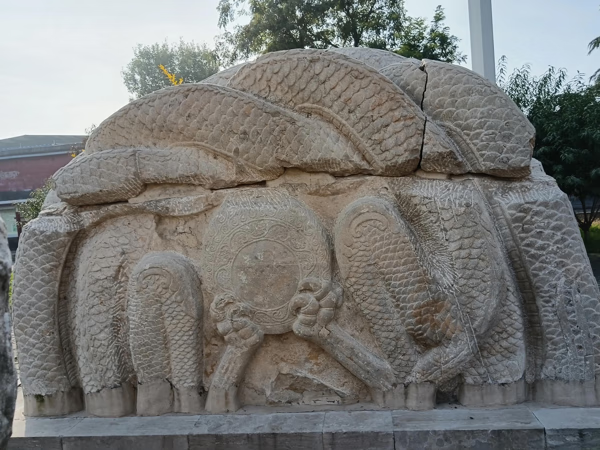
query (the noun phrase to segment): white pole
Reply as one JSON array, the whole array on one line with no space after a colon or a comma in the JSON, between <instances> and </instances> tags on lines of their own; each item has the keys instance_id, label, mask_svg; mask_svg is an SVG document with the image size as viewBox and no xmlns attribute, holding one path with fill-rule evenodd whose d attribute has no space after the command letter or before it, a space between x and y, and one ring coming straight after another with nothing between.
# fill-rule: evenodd
<instances>
[{"instance_id":1,"label":"white pole","mask_svg":"<svg viewBox=\"0 0 600 450\"><path fill-rule=\"evenodd\" d=\"M496 64L494 51L493 25L491 0L469 0L469 6L472 68L476 72L495 83L496 81Z\"/></svg>"}]
</instances>

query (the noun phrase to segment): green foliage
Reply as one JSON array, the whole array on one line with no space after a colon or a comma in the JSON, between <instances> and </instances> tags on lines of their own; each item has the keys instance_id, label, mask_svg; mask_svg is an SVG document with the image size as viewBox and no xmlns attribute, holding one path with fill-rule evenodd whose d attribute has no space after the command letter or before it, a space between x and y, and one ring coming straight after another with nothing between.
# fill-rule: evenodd
<instances>
[{"instance_id":1,"label":"green foliage","mask_svg":"<svg viewBox=\"0 0 600 450\"><path fill-rule=\"evenodd\" d=\"M233 32L227 31L219 38L217 49L221 58L231 64L257 54L281 50L310 47L317 48L325 48L333 45L332 41L334 37L327 22L330 1L321 1L291 0L284 1L276 0L248 0L249 11L244 10L245 0L220 0L218 8L219 12L219 26L224 29L238 16L251 15L250 22L243 26L235 26Z\"/></svg>"},{"instance_id":2,"label":"green foliage","mask_svg":"<svg viewBox=\"0 0 600 450\"><path fill-rule=\"evenodd\" d=\"M139 44L134 49L134 57L122 72L123 81L127 89L132 96L131 100L138 98L160 89L170 86L170 82L159 69L160 64L172 73L176 73L178 77L182 77L186 83L198 82L217 72L219 68L219 62L215 52L204 45L199 45L195 43L186 43L181 39L177 45L170 44L166 41L161 44L143 45Z\"/></svg>"},{"instance_id":3,"label":"green foliage","mask_svg":"<svg viewBox=\"0 0 600 450\"><path fill-rule=\"evenodd\" d=\"M50 178L42 187L31 192L29 197L25 202L17 204L16 210L20 215L19 225L23 226L28 222L38 217L38 216L41 211L45 199L52 186Z\"/></svg>"},{"instance_id":4,"label":"green foliage","mask_svg":"<svg viewBox=\"0 0 600 450\"><path fill-rule=\"evenodd\" d=\"M590 54L595 50L599 48L600 48L600 36L595 38L588 44L588 50L589 50L588 54Z\"/></svg>"},{"instance_id":5,"label":"green foliage","mask_svg":"<svg viewBox=\"0 0 600 450\"><path fill-rule=\"evenodd\" d=\"M217 49L222 60L229 64L266 52L299 48L366 47L388 49L407 56L424 57L451 62L461 62L466 59L458 50L458 38L450 34L449 28L443 25L445 17L443 9L438 6L430 29L423 20L407 17L403 0L219 0L219 26L226 31L220 38ZM238 16L250 16L249 24L234 26L232 31L227 29Z\"/></svg>"},{"instance_id":6,"label":"green foliage","mask_svg":"<svg viewBox=\"0 0 600 450\"><path fill-rule=\"evenodd\" d=\"M338 0L329 2L331 6L330 12L332 19L334 36L337 41L337 46L348 47L395 48L398 44L398 36L405 18L404 0Z\"/></svg>"},{"instance_id":7,"label":"green foliage","mask_svg":"<svg viewBox=\"0 0 600 450\"><path fill-rule=\"evenodd\" d=\"M593 225L590 229L588 234L588 238L584 242L586 247L587 253L592 254L600 254L600 225ZM583 231L582 234L583 237Z\"/></svg>"},{"instance_id":8,"label":"green foliage","mask_svg":"<svg viewBox=\"0 0 600 450\"><path fill-rule=\"evenodd\" d=\"M567 71L550 68L540 77L532 77L529 65L514 71L510 76L506 77L506 59L501 59L498 83L524 112L536 129L536 141L533 156L541 161L546 172L555 178L559 186L566 194L579 200L584 205L583 214L577 215L577 221L587 240L590 229L595 220L600 219L600 126L600 85L586 85L581 75L567 81ZM591 208L585 206L588 199L592 201Z\"/></svg>"},{"instance_id":9,"label":"green foliage","mask_svg":"<svg viewBox=\"0 0 600 450\"><path fill-rule=\"evenodd\" d=\"M443 9L440 4L436 9L433 20L428 28L424 18L407 18L407 22L400 34L400 38L401 46L395 52L403 56L415 58L420 60L424 59L437 60L450 63L459 63L466 62L466 56L459 51L458 45L459 39L450 33L449 27L444 25L444 21L446 17Z\"/></svg>"},{"instance_id":10,"label":"green foliage","mask_svg":"<svg viewBox=\"0 0 600 450\"><path fill-rule=\"evenodd\" d=\"M581 77L579 76L568 82L566 69L558 69L551 67L543 74L538 77L532 76L530 65L524 65L523 67L515 69L509 76L507 73L507 59L504 55L499 62L497 81L498 86L504 90L524 113L528 115L534 106L538 108L551 103L570 84L576 83L581 84Z\"/></svg>"}]
</instances>

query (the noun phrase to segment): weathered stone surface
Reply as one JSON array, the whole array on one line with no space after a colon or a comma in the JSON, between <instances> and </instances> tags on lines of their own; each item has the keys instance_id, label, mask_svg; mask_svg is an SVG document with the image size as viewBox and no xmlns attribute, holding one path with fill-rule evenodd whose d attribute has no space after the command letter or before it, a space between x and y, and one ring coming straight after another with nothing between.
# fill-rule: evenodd
<instances>
[{"instance_id":1,"label":"weathered stone surface","mask_svg":"<svg viewBox=\"0 0 600 450\"><path fill-rule=\"evenodd\" d=\"M471 171L506 177L520 176L529 173L529 165L534 144L535 130L527 120L523 120L522 113L510 98L495 85L486 81L467 69L434 61L426 60L423 65L427 75L427 87L423 102L423 110L435 120L457 144Z\"/></svg>"},{"instance_id":2,"label":"weathered stone surface","mask_svg":"<svg viewBox=\"0 0 600 450\"><path fill-rule=\"evenodd\" d=\"M298 50L269 54L198 83L161 90L127 105L100 125L88 141L87 151L54 175L55 187L40 217L24 228L15 275L14 319L27 416L62 415L85 408L90 415L107 416L234 412L245 405L314 407L368 403L391 409L427 410L435 407L437 398L455 398L469 406L507 405L529 400L583 406L598 405L600 362L600 295L567 198L531 157L533 127L498 88L464 68L428 61L421 64L381 50L349 49L340 51ZM250 432L227 437L211 432L209 446L276 446L294 435L307 445L339 446L350 436L275 433L272 439ZM375 431L377 445L387 445L390 433ZM533 436L509 437L500 429L497 435L520 444ZM190 442L190 448L205 443L206 434ZM479 435L469 435L463 443L476 445ZM452 434L441 446L464 438Z\"/></svg>"},{"instance_id":3,"label":"weathered stone surface","mask_svg":"<svg viewBox=\"0 0 600 450\"><path fill-rule=\"evenodd\" d=\"M176 252L158 252L145 254L133 270L128 289L129 297L127 302L130 332L130 343L133 367L138 379L137 410L138 415L159 415L167 412L198 413L202 408L201 390L202 356L201 338L202 334L202 300L197 273L191 261Z\"/></svg>"},{"instance_id":4,"label":"weathered stone surface","mask_svg":"<svg viewBox=\"0 0 600 450\"><path fill-rule=\"evenodd\" d=\"M16 419L13 437L9 442L9 449L133 449L179 450L194 449L308 449L363 449L382 450L423 448L462 449L466 448L517 449L592 449L598 447L600 428L600 410L596 408L544 408L531 406L496 409L486 408L468 409L457 407L423 412L389 411L332 411L312 413L283 413L266 414L262 411L237 415L211 415L147 417L128 417L119 419L74 417L62 419L36 418Z\"/></svg>"},{"instance_id":5,"label":"weathered stone surface","mask_svg":"<svg viewBox=\"0 0 600 450\"><path fill-rule=\"evenodd\" d=\"M60 437L33 437L31 438L15 438L10 440L8 444L8 450L63 450L62 441Z\"/></svg>"},{"instance_id":6,"label":"weathered stone surface","mask_svg":"<svg viewBox=\"0 0 600 450\"><path fill-rule=\"evenodd\" d=\"M31 449L40 450L63 450L61 437L66 435L79 423L84 419L80 417L74 418L55 418L51 419L35 418L31 418L26 421L21 417L15 417L13 433L13 437L9 440L8 447L9 450L27 450Z\"/></svg>"},{"instance_id":7,"label":"weathered stone surface","mask_svg":"<svg viewBox=\"0 0 600 450\"><path fill-rule=\"evenodd\" d=\"M393 64L397 64L407 60L407 58L386 50L366 48L350 47L343 47L341 48L332 48L327 50L329 51L339 53L361 61L373 68L379 70Z\"/></svg>"},{"instance_id":8,"label":"weathered stone surface","mask_svg":"<svg viewBox=\"0 0 600 450\"><path fill-rule=\"evenodd\" d=\"M12 423L15 410L17 383L16 371L14 366L14 362L11 338L11 321L10 317L8 293L11 274L11 269L12 263L7 240L7 230L4 223L0 218L0 317L2 321L0 325L0 449L6 448L7 442L11 435L12 431Z\"/></svg>"},{"instance_id":9,"label":"weathered stone surface","mask_svg":"<svg viewBox=\"0 0 600 450\"><path fill-rule=\"evenodd\" d=\"M546 440L546 449L563 449L568 450L591 449L600 448L600 410L587 408L578 409L566 408L558 408L554 409L542 408L532 408L532 411L538 420L545 428Z\"/></svg>"},{"instance_id":10,"label":"weathered stone surface","mask_svg":"<svg viewBox=\"0 0 600 450\"><path fill-rule=\"evenodd\" d=\"M544 449L544 428L527 408L512 408L503 410L483 409L447 409L422 412L418 414L401 411L392 412L396 449L411 449L415 448L448 449L482 448L491 449Z\"/></svg>"},{"instance_id":11,"label":"weathered stone surface","mask_svg":"<svg viewBox=\"0 0 600 450\"><path fill-rule=\"evenodd\" d=\"M421 106L428 118L429 131L437 135L439 140L449 141L444 157L424 151L422 166L425 170L457 174L462 173L481 173L505 177L521 176L528 173L535 134L534 128L527 120L523 120L521 112L511 99L495 85L486 81L467 69L434 61L425 60L420 67L417 62L407 61L381 69L381 73L387 76Z\"/></svg>"},{"instance_id":12,"label":"weathered stone surface","mask_svg":"<svg viewBox=\"0 0 600 450\"><path fill-rule=\"evenodd\" d=\"M327 450L343 450L360 449L364 450L377 449L394 450L394 437L392 429L392 417L389 412L370 411L326 412L323 427L323 448Z\"/></svg>"},{"instance_id":13,"label":"weathered stone surface","mask_svg":"<svg viewBox=\"0 0 600 450\"><path fill-rule=\"evenodd\" d=\"M189 450L198 450L208 448L234 450L274 450L282 448L296 448L302 450L319 449L323 448L323 435L322 431L325 413L308 413L288 414L284 413L272 415L258 415L216 416L207 419L203 417L196 422L193 433L189 435Z\"/></svg>"}]
</instances>

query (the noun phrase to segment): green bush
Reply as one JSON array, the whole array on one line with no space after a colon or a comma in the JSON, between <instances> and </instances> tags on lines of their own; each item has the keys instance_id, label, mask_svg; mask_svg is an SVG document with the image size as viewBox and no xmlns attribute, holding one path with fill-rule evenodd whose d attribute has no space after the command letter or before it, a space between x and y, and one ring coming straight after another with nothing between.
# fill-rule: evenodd
<instances>
[{"instance_id":1,"label":"green bush","mask_svg":"<svg viewBox=\"0 0 600 450\"><path fill-rule=\"evenodd\" d=\"M600 254L600 224L595 224L590 228L589 235L587 242L584 239L585 246L588 253L593 253ZM582 235L583 237L583 232Z\"/></svg>"},{"instance_id":2,"label":"green bush","mask_svg":"<svg viewBox=\"0 0 600 450\"><path fill-rule=\"evenodd\" d=\"M23 226L28 222L37 218L42 209L43 204L48 193L52 187L52 182L49 178L42 187L31 192L28 199L25 202L18 204L16 208L20 215L20 225Z\"/></svg>"}]
</instances>

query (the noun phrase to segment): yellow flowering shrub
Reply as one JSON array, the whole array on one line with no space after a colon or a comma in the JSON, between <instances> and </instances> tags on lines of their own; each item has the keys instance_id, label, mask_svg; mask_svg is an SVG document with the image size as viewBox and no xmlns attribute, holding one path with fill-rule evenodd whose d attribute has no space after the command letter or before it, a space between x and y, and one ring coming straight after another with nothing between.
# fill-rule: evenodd
<instances>
[{"instance_id":1,"label":"yellow flowering shrub","mask_svg":"<svg viewBox=\"0 0 600 450\"><path fill-rule=\"evenodd\" d=\"M176 74L171 74L165 67L164 65L160 64L158 67L165 75L168 78L172 85L176 86L182 84L183 82L183 78L179 78L179 80L178 81L175 75Z\"/></svg>"}]
</instances>

